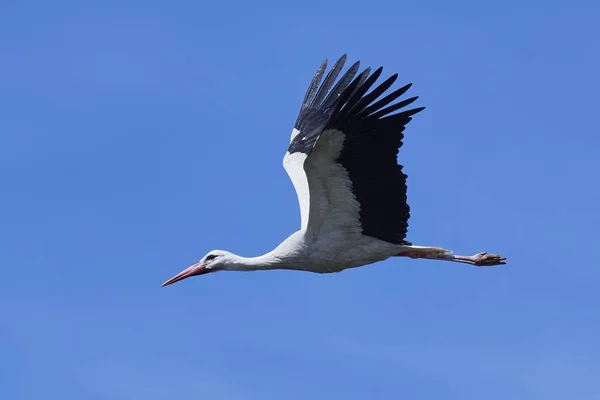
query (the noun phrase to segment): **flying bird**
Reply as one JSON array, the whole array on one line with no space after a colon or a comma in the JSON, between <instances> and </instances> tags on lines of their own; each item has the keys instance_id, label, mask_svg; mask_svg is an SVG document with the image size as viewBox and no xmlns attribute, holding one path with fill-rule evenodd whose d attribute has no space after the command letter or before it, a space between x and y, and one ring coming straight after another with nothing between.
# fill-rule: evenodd
<instances>
[{"instance_id":1,"label":"flying bird","mask_svg":"<svg viewBox=\"0 0 600 400\"><path fill-rule=\"evenodd\" d=\"M331 273L375 263L393 257L404 257L457 262L480 266L504 265L506 258L484 252L469 256L455 255L452 251L439 247L413 245L406 240L410 208L407 202L407 177L397 159L405 128L415 114L422 111L424 107L405 109L419 97L413 97L397 101L413 84L408 84L381 97L397 79L398 74L393 75L375 87L368 93L382 73L382 66L373 72L368 68L359 73L359 62L355 63L337 80L346 61L346 54L333 65L322 82L327 66L327 59L323 62L315 74L307 90L290 138L290 143L283 159L283 165L293 184L298 198L301 217L301 227L270 252L258 257L244 257L220 250L211 251L199 261L163 283L163 287L190 277L220 271L247 271L280 269L297 270L319 273Z\"/></svg>"}]
</instances>

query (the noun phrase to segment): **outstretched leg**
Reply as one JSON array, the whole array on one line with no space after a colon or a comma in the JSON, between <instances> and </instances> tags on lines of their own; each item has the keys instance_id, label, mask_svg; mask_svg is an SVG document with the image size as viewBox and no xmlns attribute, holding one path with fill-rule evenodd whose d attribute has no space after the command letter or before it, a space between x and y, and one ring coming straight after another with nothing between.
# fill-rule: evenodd
<instances>
[{"instance_id":1,"label":"outstretched leg","mask_svg":"<svg viewBox=\"0 0 600 400\"><path fill-rule=\"evenodd\" d=\"M406 246L406 251L402 251L395 256L400 256L414 258L432 259L464 263L477 266L487 266L504 265L506 258L496 254L489 254L485 252L481 252L471 256L454 255L451 251L437 247Z\"/></svg>"}]
</instances>

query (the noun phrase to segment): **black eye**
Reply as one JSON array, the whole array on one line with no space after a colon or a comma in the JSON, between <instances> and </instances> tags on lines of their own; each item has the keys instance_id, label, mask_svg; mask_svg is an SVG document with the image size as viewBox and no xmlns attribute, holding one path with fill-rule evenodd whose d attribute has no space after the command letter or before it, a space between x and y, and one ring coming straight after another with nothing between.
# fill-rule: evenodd
<instances>
[{"instance_id":1,"label":"black eye","mask_svg":"<svg viewBox=\"0 0 600 400\"><path fill-rule=\"evenodd\" d=\"M216 258L217 256L218 255L210 254L207 257L206 255L205 261L209 261Z\"/></svg>"}]
</instances>

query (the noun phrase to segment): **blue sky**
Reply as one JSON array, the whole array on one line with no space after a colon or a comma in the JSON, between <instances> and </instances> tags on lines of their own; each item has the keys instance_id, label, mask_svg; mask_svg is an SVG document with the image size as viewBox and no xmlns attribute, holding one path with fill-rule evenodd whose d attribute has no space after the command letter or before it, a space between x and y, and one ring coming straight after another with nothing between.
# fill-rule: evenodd
<instances>
[{"instance_id":1,"label":"blue sky","mask_svg":"<svg viewBox=\"0 0 600 400\"><path fill-rule=\"evenodd\" d=\"M244 2L54 2L6 0L0 6L0 344L0 399L20 400L45 398L106 400L201 398L232 400L263 399L396 398L419 399L589 399L600 395L600 264L597 258L600 155L597 118L600 101L600 4L592 1L418 2ZM303 96L314 71L325 57L334 60L343 53L372 67L384 66L384 74L400 73L399 84L414 82L411 91L427 109L410 123L400 158L409 176L410 240L419 245L439 245L467 255L486 250L508 256L508 266L481 270L458 264L396 259L330 276L295 272L217 273L161 288L159 284L215 247L251 257L268 251L300 226L294 189L280 164Z\"/></svg>"}]
</instances>

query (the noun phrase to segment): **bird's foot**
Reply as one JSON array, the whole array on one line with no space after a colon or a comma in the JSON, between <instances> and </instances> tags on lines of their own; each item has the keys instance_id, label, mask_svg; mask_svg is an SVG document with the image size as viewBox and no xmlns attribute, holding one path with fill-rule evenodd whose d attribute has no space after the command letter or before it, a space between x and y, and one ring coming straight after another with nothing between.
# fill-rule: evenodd
<instances>
[{"instance_id":1,"label":"bird's foot","mask_svg":"<svg viewBox=\"0 0 600 400\"><path fill-rule=\"evenodd\" d=\"M470 264L477 266L491 266L502 265L506 264L506 257L502 257L497 254L489 254L486 252L481 252L472 256L461 256L457 255L453 256L454 261L462 262Z\"/></svg>"}]
</instances>

